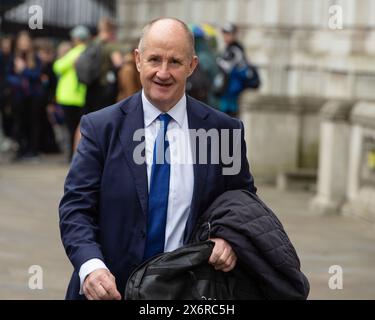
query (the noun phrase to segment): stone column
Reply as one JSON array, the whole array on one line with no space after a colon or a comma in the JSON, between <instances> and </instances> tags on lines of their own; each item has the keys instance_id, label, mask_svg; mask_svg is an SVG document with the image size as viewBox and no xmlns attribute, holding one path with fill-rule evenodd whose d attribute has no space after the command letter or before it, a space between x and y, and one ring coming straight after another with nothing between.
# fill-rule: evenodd
<instances>
[{"instance_id":1,"label":"stone column","mask_svg":"<svg viewBox=\"0 0 375 320\"><path fill-rule=\"evenodd\" d=\"M375 147L375 102L358 102L355 106L351 115L352 129L350 139L349 160L347 190L347 201L342 209L342 213L346 215L353 215L358 216L372 222L375 222L375 167L373 161L369 157L374 157Z\"/></svg>"},{"instance_id":2,"label":"stone column","mask_svg":"<svg viewBox=\"0 0 375 320\"><path fill-rule=\"evenodd\" d=\"M311 210L319 214L327 214L338 213L345 200L346 194L346 188L348 181L348 167L349 149L350 127L348 120L352 106L352 103L345 101L329 101L323 107L321 111L322 121L320 127L320 143L317 193L310 205Z\"/></svg>"}]
</instances>

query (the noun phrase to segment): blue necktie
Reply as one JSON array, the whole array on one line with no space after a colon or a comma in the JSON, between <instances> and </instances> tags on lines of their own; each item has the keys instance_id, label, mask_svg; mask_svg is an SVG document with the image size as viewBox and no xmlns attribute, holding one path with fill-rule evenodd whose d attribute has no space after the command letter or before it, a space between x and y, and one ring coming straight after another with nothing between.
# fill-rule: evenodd
<instances>
[{"instance_id":1,"label":"blue necktie","mask_svg":"<svg viewBox=\"0 0 375 320\"><path fill-rule=\"evenodd\" d=\"M145 260L164 251L165 233L167 214L169 190L170 170L170 163L169 143L165 138L167 127L171 118L169 114L159 114L160 128L155 141L153 156L149 197L148 206L147 232L146 247L144 257Z\"/></svg>"}]
</instances>

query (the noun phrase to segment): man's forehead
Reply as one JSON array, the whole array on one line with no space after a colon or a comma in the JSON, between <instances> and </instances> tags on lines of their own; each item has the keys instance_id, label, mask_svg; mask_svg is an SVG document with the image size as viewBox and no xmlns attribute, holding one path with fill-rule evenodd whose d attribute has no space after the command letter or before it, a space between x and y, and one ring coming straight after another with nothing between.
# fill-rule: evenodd
<instances>
[{"instance_id":1,"label":"man's forehead","mask_svg":"<svg viewBox=\"0 0 375 320\"><path fill-rule=\"evenodd\" d=\"M170 50L173 49L177 49L186 50L189 44L188 45L188 40L184 34L179 35L171 34L165 34L161 33L157 34L151 34L151 33L147 35L146 36L144 40L145 47L147 47L152 48L150 47L162 48Z\"/></svg>"},{"instance_id":2,"label":"man's forehead","mask_svg":"<svg viewBox=\"0 0 375 320\"><path fill-rule=\"evenodd\" d=\"M156 38L147 38L143 43L143 53L149 55L153 54L157 55L180 56L185 56L189 50L188 42L181 39L175 39L160 37Z\"/></svg>"},{"instance_id":3,"label":"man's forehead","mask_svg":"<svg viewBox=\"0 0 375 320\"><path fill-rule=\"evenodd\" d=\"M171 49L169 50L163 47L149 46L146 45L143 51L143 55L146 57L154 56L163 57L173 58L177 58L181 59L186 58L186 50L181 50Z\"/></svg>"}]
</instances>

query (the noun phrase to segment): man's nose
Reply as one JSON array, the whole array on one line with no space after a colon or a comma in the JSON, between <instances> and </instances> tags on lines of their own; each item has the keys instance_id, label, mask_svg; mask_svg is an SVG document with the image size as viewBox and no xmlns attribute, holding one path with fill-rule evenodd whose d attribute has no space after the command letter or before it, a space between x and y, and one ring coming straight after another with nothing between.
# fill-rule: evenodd
<instances>
[{"instance_id":1,"label":"man's nose","mask_svg":"<svg viewBox=\"0 0 375 320\"><path fill-rule=\"evenodd\" d=\"M168 64L167 62L163 62L157 72L157 77L162 80L166 80L170 78L170 74Z\"/></svg>"}]
</instances>

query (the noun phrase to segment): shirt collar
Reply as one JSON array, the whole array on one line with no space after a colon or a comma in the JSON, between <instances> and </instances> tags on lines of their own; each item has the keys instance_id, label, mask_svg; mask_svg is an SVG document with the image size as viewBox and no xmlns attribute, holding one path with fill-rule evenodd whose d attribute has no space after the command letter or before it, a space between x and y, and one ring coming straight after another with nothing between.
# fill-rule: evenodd
<instances>
[{"instance_id":1,"label":"shirt collar","mask_svg":"<svg viewBox=\"0 0 375 320\"><path fill-rule=\"evenodd\" d=\"M142 102L143 106L144 116L145 127L148 127L159 115L163 113L150 102L145 95L142 89ZM184 119L186 115L186 95L184 94L182 98L178 101L176 105L171 108L167 113L175 120L180 127L182 127Z\"/></svg>"}]
</instances>

